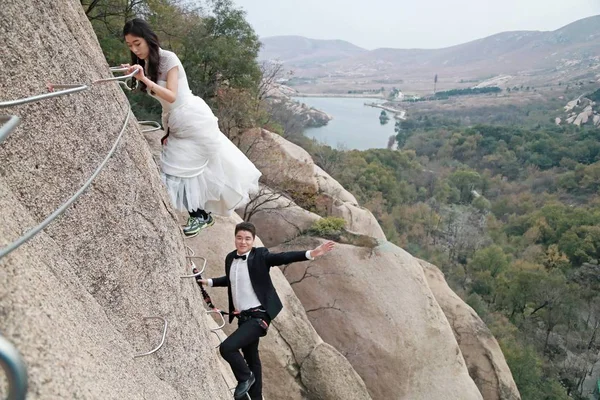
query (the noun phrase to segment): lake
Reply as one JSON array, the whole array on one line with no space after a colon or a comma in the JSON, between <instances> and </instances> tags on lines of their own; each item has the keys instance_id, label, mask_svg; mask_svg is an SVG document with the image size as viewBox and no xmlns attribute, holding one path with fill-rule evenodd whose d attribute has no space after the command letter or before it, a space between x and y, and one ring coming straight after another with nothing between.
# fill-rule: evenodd
<instances>
[{"instance_id":1,"label":"lake","mask_svg":"<svg viewBox=\"0 0 600 400\"><path fill-rule=\"evenodd\" d=\"M302 97L295 97L294 100L304 103L311 107L321 110L334 117L326 126L315 128L308 128L304 132L307 137L314 138L335 148L342 146L347 149L354 149L363 150L371 148L386 148L390 136L395 135L394 128L395 121L392 114L388 112L390 119L386 125L380 125L379 116L382 110L378 108L365 106L364 103L380 102L380 100L364 98L303 97Z\"/></svg>"}]
</instances>

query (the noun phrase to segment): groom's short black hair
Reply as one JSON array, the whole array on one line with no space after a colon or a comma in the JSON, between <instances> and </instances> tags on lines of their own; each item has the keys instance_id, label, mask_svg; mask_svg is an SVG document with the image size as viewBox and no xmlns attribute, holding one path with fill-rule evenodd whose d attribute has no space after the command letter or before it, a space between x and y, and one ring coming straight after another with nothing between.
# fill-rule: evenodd
<instances>
[{"instance_id":1,"label":"groom's short black hair","mask_svg":"<svg viewBox=\"0 0 600 400\"><path fill-rule=\"evenodd\" d=\"M235 228L235 232L236 236L239 231L247 231L251 233L254 239L256 234L256 229L254 225L252 223L248 222L242 222L238 224L237 224Z\"/></svg>"}]
</instances>

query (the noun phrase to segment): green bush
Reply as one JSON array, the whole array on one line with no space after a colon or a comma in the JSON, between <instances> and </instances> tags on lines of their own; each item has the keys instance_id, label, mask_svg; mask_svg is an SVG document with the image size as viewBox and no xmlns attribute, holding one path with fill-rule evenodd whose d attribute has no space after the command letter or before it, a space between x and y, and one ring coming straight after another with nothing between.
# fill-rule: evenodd
<instances>
[{"instance_id":1,"label":"green bush","mask_svg":"<svg viewBox=\"0 0 600 400\"><path fill-rule=\"evenodd\" d=\"M481 212L489 211L491 208L491 204L485 197L481 196L480 196L473 200L472 205Z\"/></svg>"},{"instance_id":2,"label":"green bush","mask_svg":"<svg viewBox=\"0 0 600 400\"><path fill-rule=\"evenodd\" d=\"M327 217L316 221L310 229L309 233L315 236L326 237L332 237L339 236L342 232L347 222L343 218L335 217Z\"/></svg>"}]
</instances>

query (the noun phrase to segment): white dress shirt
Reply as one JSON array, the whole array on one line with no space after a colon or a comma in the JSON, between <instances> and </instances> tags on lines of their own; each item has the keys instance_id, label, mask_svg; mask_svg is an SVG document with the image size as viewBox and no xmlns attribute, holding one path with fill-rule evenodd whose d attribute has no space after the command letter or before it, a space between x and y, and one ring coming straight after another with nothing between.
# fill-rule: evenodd
<instances>
[{"instance_id":1,"label":"white dress shirt","mask_svg":"<svg viewBox=\"0 0 600 400\"><path fill-rule=\"evenodd\" d=\"M235 310L242 311L262 306L252 286L249 274L247 261L250 251L240 256L246 256L246 259L238 258L233 260L230 270L229 278L234 306ZM310 250L306 252L306 258L310 260L315 259L310 255ZM213 279L208 279L209 286L213 286Z\"/></svg>"},{"instance_id":2,"label":"white dress shirt","mask_svg":"<svg viewBox=\"0 0 600 400\"><path fill-rule=\"evenodd\" d=\"M241 256L246 256L245 259L239 258L233 260L230 271L230 280L232 296L235 310L240 311L256 308L261 306L261 303L257 297L252 285L249 274L248 267L247 258L250 252L247 252Z\"/></svg>"}]
</instances>

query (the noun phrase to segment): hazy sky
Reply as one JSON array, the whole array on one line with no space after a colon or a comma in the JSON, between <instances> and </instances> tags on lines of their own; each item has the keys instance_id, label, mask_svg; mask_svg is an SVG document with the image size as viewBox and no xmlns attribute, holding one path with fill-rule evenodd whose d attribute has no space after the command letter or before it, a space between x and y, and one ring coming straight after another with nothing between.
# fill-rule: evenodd
<instances>
[{"instance_id":1,"label":"hazy sky","mask_svg":"<svg viewBox=\"0 0 600 400\"><path fill-rule=\"evenodd\" d=\"M437 48L455 45L508 30L554 30L582 18L600 14L600 0L234 0L235 4L247 11L247 18L258 34L262 37L281 35L298 35L318 39L342 39L368 49L382 47L405 48Z\"/></svg>"}]
</instances>

